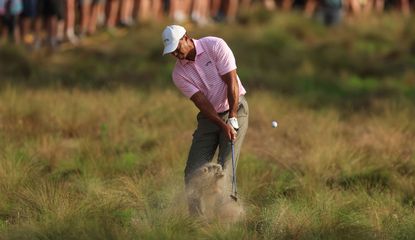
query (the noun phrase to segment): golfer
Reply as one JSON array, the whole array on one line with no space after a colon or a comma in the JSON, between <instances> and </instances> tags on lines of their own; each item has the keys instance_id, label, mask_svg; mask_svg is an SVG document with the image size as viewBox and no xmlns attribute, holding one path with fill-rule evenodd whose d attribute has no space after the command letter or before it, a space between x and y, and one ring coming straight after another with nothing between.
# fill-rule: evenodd
<instances>
[{"instance_id":1,"label":"golfer","mask_svg":"<svg viewBox=\"0 0 415 240\"><path fill-rule=\"evenodd\" d=\"M173 82L180 91L195 104L200 111L197 116L198 125L194 133L185 169L185 180L186 186L192 174L192 172L207 163L211 162L218 147L218 159L230 181L232 180L232 142L234 146L234 153L235 167L248 126L248 104L244 97L246 92L236 72L236 63L233 53L224 40L216 37L206 37L199 39L193 39L186 32L184 27L176 25L170 25L165 28L162 34L162 38L164 45L163 55L172 54L177 60L172 75ZM200 206L196 199L189 199L189 209L191 214L199 213ZM231 191L231 184L227 185L227 190Z\"/></svg>"}]
</instances>

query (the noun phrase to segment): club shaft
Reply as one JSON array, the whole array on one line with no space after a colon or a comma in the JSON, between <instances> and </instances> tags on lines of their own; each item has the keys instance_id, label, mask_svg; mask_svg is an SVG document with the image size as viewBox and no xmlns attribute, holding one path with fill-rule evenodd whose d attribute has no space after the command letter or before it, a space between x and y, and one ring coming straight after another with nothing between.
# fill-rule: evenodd
<instances>
[{"instance_id":1,"label":"club shaft","mask_svg":"<svg viewBox=\"0 0 415 240\"><path fill-rule=\"evenodd\" d=\"M232 161L232 194L236 197L237 192L236 179L236 168L235 157L234 148L234 144L235 143L231 142Z\"/></svg>"}]
</instances>

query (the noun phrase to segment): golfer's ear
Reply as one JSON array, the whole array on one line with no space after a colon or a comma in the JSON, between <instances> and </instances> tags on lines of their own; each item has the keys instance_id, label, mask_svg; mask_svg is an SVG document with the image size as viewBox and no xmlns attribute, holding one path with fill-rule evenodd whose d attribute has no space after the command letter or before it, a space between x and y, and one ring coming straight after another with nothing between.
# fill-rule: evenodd
<instances>
[{"instance_id":1,"label":"golfer's ear","mask_svg":"<svg viewBox=\"0 0 415 240\"><path fill-rule=\"evenodd\" d=\"M187 34L187 32L183 37L182 39L187 43L190 38Z\"/></svg>"},{"instance_id":2,"label":"golfer's ear","mask_svg":"<svg viewBox=\"0 0 415 240\"><path fill-rule=\"evenodd\" d=\"M208 168L207 167L203 167L203 172L206 173L208 172Z\"/></svg>"}]
</instances>

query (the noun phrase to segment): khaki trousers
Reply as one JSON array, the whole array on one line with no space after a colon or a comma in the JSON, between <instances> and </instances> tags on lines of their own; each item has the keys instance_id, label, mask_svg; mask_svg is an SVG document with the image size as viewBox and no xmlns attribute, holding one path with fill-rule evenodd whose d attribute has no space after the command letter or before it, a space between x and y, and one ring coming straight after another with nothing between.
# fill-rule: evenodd
<instances>
[{"instance_id":1,"label":"khaki trousers","mask_svg":"<svg viewBox=\"0 0 415 240\"><path fill-rule=\"evenodd\" d=\"M212 161L216 151L218 148L218 157L217 162L221 165L226 174L226 178L229 182L227 191L231 192L232 170L232 155L231 142L227 138L221 128L212 122L200 112L197 116L198 125L193 135L192 144L189 153L185 169L185 183L187 184L193 172L205 164ZM237 137L234 144L235 169L238 162L240 152L248 127L248 121L249 111L248 104L244 96L239 96L239 105L237 115L239 125L239 129L237 133ZM189 210L193 212L198 210L197 204L189 198ZM225 122L228 118L228 112L218 114Z\"/></svg>"}]
</instances>

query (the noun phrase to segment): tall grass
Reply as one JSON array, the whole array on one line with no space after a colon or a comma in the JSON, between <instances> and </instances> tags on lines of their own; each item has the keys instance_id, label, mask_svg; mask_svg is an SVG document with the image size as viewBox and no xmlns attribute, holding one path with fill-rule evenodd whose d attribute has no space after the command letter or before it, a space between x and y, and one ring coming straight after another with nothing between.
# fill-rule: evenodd
<instances>
[{"instance_id":1,"label":"tall grass","mask_svg":"<svg viewBox=\"0 0 415 240\"><path fill-rule=\"evenodd\" d=\"M18 49L0 49L2 82L0 92L0 239L412 239L414 235L415 177L415 132L413 96L413 45L415 38L408 27L411 20L399 21L398 17L388 16L359 25L346 24L336 29L326 29L316 24L305 22L299 17L286 16L271 18L258 14L253 16L242 16L244 25L214 27L203 30L226 38L237 56L240 76L248 89L247 97L250 107L250 125L238 167L239 190L247 212L247 219L230 226L193 218L188 215L183 186L183 170L195 123L196 108L173 87L169 79L173 59L160 57L159 26L144 26L123 37L109 39L104 35L96 37L99 45L61 51L47 58L41 55L28 55ZM279 128L271 129L271 120L279 121ZM197 37L204 31L189 27ZM388 32L374 28L376 26L386 27Z\"/></svg>"},{"instance_id":2,"label":"tall grass","mask_svg":"<svg viewBox=\"0 0 415 240\"><path fill-rule=\"evenodd\" d=\"M238 170L241 195L248 211L247 220L229 229L219 225L207 226L187 215L182 183L183 168L194 123L194 112L188 101L172 91L154 91L143 99L143 94L135 90L119 89L111 92L102 90L69 92L65 90L25 90L14 99L17 89L10 88L1 92L2 128L0 180L1 196L0 210L2 235L7 239L79 239L102 238L106 239L135 238L166 238L171 239L201 237L224 239L238 237L251 239L332 238L391 238L395 236L411 236L414 195L413 185L415 170L413 142L414 138L413 111L410 105L397 106L385 103L379 113L353 113L343 118L337 109L312 110L299 104L296 99L276 97L266 92L253 93L248 97L251 107L251 124ZM279 120L279 128L272 130L269 121L274 118ZM39 107L28 110L28 102Z\"/></svg>"}]
</instances>

